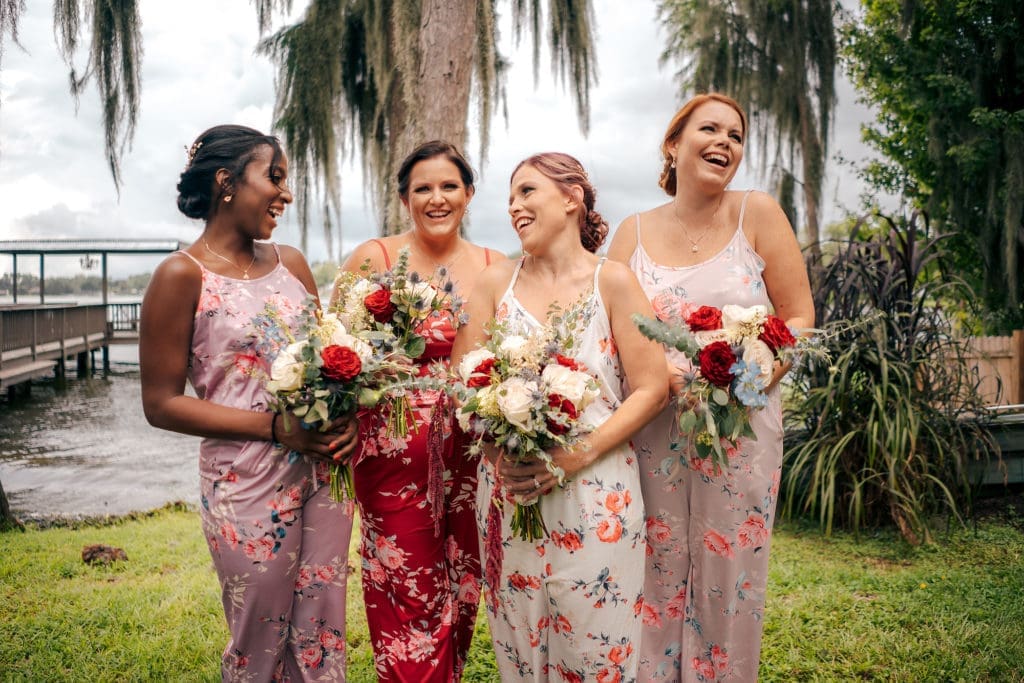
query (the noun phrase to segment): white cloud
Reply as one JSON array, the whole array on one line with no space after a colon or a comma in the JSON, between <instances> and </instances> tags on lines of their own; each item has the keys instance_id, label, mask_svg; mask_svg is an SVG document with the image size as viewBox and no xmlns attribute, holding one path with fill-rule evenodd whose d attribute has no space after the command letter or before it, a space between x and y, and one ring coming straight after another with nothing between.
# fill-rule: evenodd
<instances>
[{"instance_id":1,"label":"white cloud","mask_svg":"<svg viewBox=\"0 0 1024 683\"><path fill-rule=\"evenodd\" d=\"M258 35L254 11L249 0L222 0L218 2L144 0L141 5L144 47L141 113L132 149L123 162L124 185L118 197L105 160L98 98L92 85L83 96L77 113L67 89L67 67L56 53L50 11L46 3L32 3L22 17L19 35L27 53L8 43L0 75L0 189L5 209L0 219L0 238L23 237L37 229L51 236L117 237L128 231L135 236L194 239L201 226L177 213L175 187L188 145L205 127L235 121L267 131L272 118L274 71L267 58L255 54ZM598 189L598 208L614 227L635 211L668 200L656 184L660 163L658 149L665 126L679 104L673 65L658 65L665 38L655 16L655 3L596 0L598 85L591 93L591 135L580 134L574 106L566 88L552 77L544 45L538 84L533 83L531 38L513 47L507 6L498 5L504 17L501 49L513 62L507 85L509 122L497 116L492 125L488 164L474 163L480 177L471 207L470 238L506 252L519 249L506 212L509 173L516 163L533 152L557 149L577 156L587 167ZM349 248L376 233L377 222L358 163L348 162L342 169L342 227L344 247ZM855 159L865 155L857 128L868 115L847 84L841 86L833 149ZM855 208L860 187L849 170L831 168L823 202L826 220L840 217L838 207ZM293 212L289 212L274 238L297 246L300 239ZM308 257L313 262L327 256L320 229L310 229ZM763 187L749 162L734 182L734 187ZM472 161L478 161L478 137L474 129L465 150ZM292 17L300 15L305 3L295 3Z\"/></svg>"}]
</instances>

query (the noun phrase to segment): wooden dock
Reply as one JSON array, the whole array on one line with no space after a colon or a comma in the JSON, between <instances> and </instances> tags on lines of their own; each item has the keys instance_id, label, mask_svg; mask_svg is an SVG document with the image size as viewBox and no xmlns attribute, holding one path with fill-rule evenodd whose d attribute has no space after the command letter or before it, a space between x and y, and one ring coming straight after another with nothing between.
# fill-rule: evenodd
<instances>
[{"instance_id":1,"label":"wooden dock","mask_svg":"<svg viewBox=\"0 0 1024 683\"><path fill-rule=\"evenodd\" d=\"M98 350L102 352L104 373L109 370L109 345L138 343L138 326L140 303L123 304L53 305L10 305L0 307L0 392L7 391L20 384L56 373L63 374L66 360L76 359L79 373L92 366L94 352Z\"/></svg>"}]
</instances>

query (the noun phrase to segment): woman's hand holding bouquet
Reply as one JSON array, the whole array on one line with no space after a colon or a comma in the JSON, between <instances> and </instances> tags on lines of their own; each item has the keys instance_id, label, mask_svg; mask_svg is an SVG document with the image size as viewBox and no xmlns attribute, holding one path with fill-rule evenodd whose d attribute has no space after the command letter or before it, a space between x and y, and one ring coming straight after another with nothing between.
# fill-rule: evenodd
<instances>
[{"instance_id":1,"label":"woman's hand holding bouquet","mask_svg":"<svg viewBox=\"0 0 1024 683\"><path fill-rule=\"evenodd\" d=\"M560 463L567 452L573 452L592 427L580 419L583 412L600 394L598 383L580 363L562 353L553 332L525 337L510 332L500 323L493 323L487 344L464 355L457 370L459 380L456 390L461 406L458 413L459 424L472 440L470 455L481 454L486 444L493 444L500 453L498 468L510 492L517 494L511 527L513 534L524 540L537 540L547 533L537 500L539 496L551 490L579 467L568 471ZM571 457L563 462L575 462Z\"/></svg>"}]
</instances>

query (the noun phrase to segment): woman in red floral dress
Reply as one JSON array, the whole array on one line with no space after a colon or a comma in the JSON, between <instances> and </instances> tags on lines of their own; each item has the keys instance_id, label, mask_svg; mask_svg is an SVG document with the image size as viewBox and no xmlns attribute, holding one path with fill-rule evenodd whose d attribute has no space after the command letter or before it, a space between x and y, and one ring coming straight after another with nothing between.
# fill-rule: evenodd
<instances>
[{"instance_id":1,"label":"woman in red floral dress","mask_svg":"<svg viewBox=\"0 0 1024 683\"><path fill-rule=\"evenodd\" d=\"M381 681L438 682L459 681L468 651L479 603L480 566L474 512L476 483L475 466L461 453L449 428L440 453L428 448L429 423L439 392L420 392L413 397L412 408L416 418L405 437L390 435L384 422L369 416L361 422L361 451L352 467L361 523L363 590L377 673ZM444 265L458 292L468 292L485 266L505 257L461 238L461 222L474 191L472 168L454 146L441 140L421 144L403 162L398 173L398 192L413 221L411 229L399 235L370 240L355 250L342 268L358 273L367 261L374 272L389 270L401 249L409 249L408 269L427 276ZM457 322L452 311L431 317L419 332L427 339L426 351L417 361L423 368L435 361L448 362Z\"/></svg>"}]
</instances>

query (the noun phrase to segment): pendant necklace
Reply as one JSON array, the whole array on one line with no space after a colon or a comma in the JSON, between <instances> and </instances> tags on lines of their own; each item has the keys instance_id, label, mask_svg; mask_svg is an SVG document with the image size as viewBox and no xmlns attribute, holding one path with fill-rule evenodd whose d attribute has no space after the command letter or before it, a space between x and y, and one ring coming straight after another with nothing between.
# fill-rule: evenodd
<instances>
[{"instance_id":1,"label":"pendant necklace","mask_svg":"<svg viewBox=\"0 0 1024 683\"><path fill-rule=\"evenodd\" d=\"M256 251L254 246L253 256L248 266L244 268L240 267L236 262L226 257L212 249L204 236L203 241L206 248L211 254L228 263L241 272L244 280L250 280L249 271L253 266L256 260Z\"/></svg>"},{"instance_id":2,"label":"pendant necklace","mask_svg":"<svg viewBox=\"0 0 1024 683\"><path fill-rule=\"evenodd\" d=\"M691 252L696 254L699 250L699 244L707 235L713 226L724 197L723 193L709 221L696 239L692 238L689 231L680 218L677 212L675 205L673 205L673 214L684 235L691 245Z\"/></svg>"}]
</instances>

